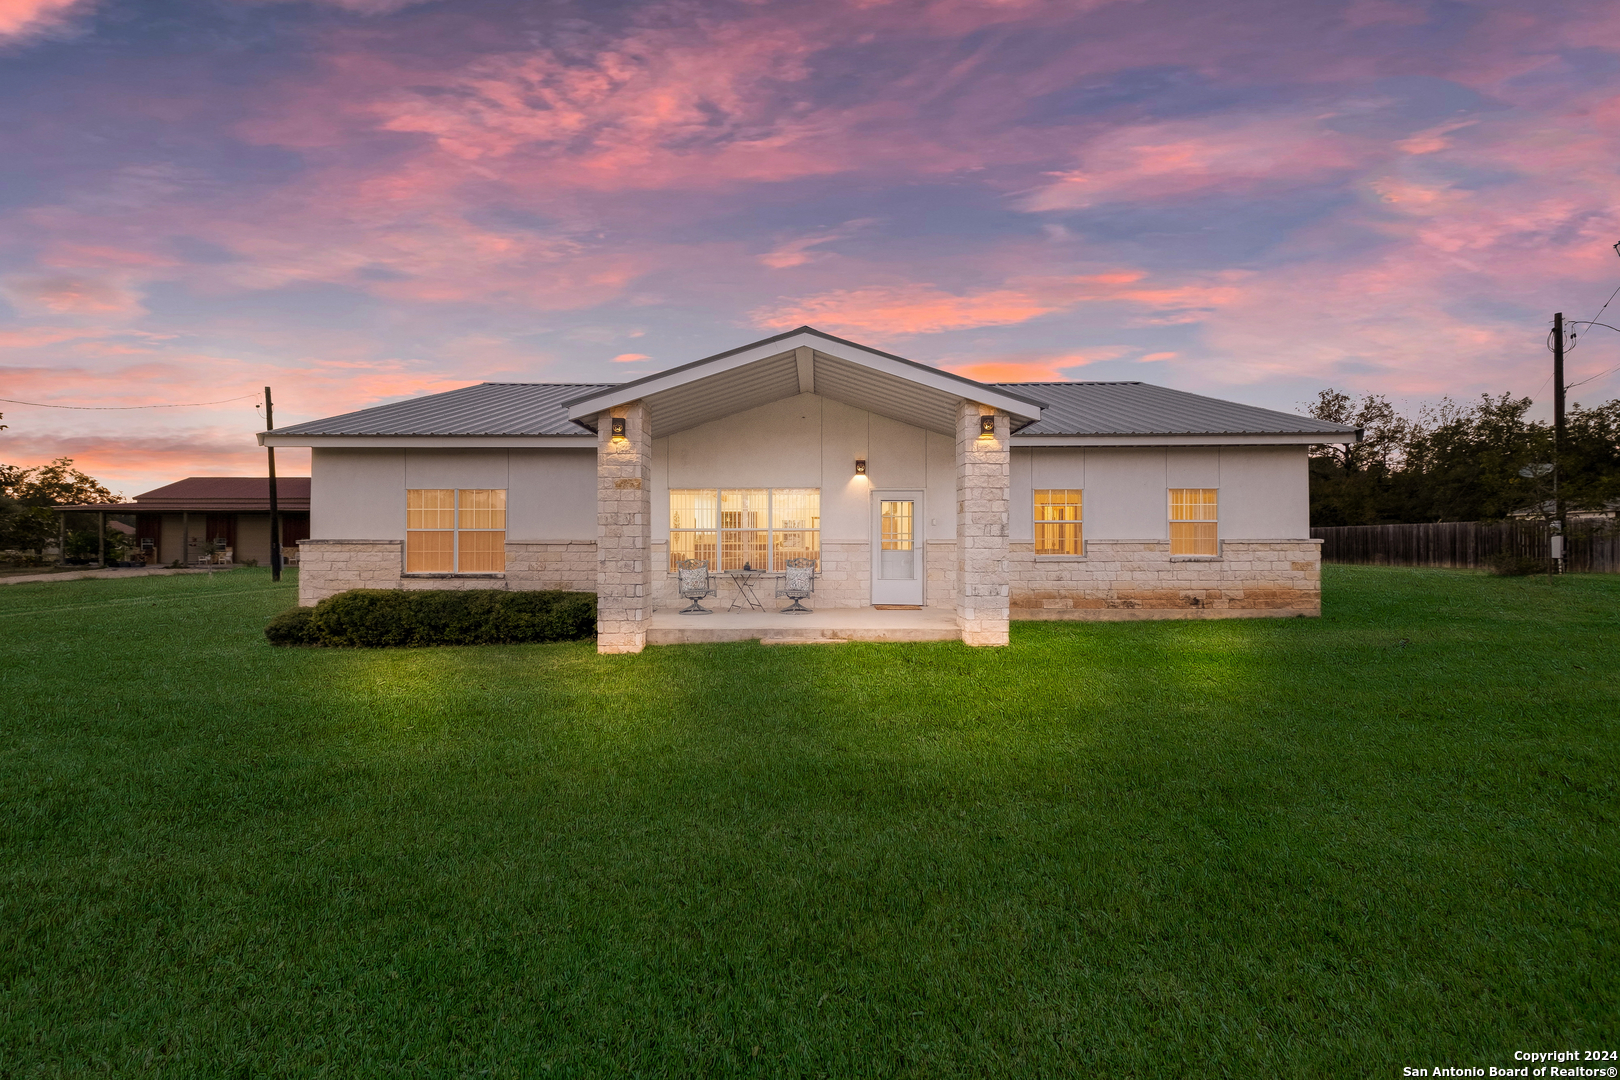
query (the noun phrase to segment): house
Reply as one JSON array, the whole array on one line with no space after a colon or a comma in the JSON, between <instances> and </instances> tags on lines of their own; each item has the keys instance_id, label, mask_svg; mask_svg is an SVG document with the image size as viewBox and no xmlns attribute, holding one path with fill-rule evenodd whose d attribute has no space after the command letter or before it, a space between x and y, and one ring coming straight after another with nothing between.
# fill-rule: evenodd
<instances>
[{"instance_id":1,"label":"house","mask_svg":"<svg viewBox=\"0 0 1620 1080\"><path fill-rule=\"evenodd\" d=\"M131 502L57 507L60 513L134 516L133 553L153 566L179 562L189 565L203 560L269 563L271 533L268 477L189 477L135 496ZM310 479L306 477L278 477L277 508L282 524L283 549L291 555L297 552L297 544L310 535Z\"/></svg>"},{"instance_id":2,"label":"house","mask_svg":"<svg viewBox=\"0 0 1620 1080\"><path fill-rule=\"evenodd\" d=\"M969 645L1005 644L1009 620L1312 615L1320 613L1319 542L1309 538L1307 448L1314 443L1356 441L1358 432L1340 425L1134 382L986 384L803 327L630 382L590 384L487 383L260 433L261 444L312 447L311 534L301 545L300 603L355 587L577 589L599 594L599 650L639 652L652 622L680 606L673 568L680 559L707 559L715 571L779 570L790 556L817 559L816 604L823 609L911 607L936 613Z\"/></svg>"}]
</instances>

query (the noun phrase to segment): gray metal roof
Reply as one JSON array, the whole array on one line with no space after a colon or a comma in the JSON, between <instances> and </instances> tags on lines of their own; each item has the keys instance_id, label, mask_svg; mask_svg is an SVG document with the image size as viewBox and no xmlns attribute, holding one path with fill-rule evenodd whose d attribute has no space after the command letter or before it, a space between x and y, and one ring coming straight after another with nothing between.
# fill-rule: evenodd
<instances>
[{"instance_id":1,"label":"gray metal roof","mask_svg":"<svg viewBox=\"0 0 1620 1080\"><path fill-rule=\"evenodd\" d=\"M1019 436L1156 435L1189 434L1305 434L1344 435L1349 429L1329 422L1137 382L991 383L996 389L1045 404L1040 420L1015 432ZM588 436L588 432L568 418L567 402L620 385L569 383L483 383L468 387L276 429L278 435L345 436ZM740 411L764 403L745 396L726 402L729 411ZM862 387L866 407L885 412L871 387ZM779 383L793 385L792 360L788 353ZM795 391L771 385L769 401ZM829 362L818 379L831 379L837 372ZM912 416L909 421L925 427L925 416Z\"/></svg>"},{"instance_id":2,"label":"gray metal roof","mask_svg":"<svg viewBox=\"0 0 1620 1080\"><path fill-rule=\"evenodd\" d=\"M580 426L569 420L564 402L584 394L609 388L615 384L551 383L485 383L276 429L272 434L287 435L422 436L493 436L566 435L589 436Z\"/></svg>"},{"instance_id":3,"label":"gray metal roof","mask_svg":"<svg viewBox=\"0 0 1620 1080\"><path fill-rule=\"evenodd\" d=\"M999 388L1040 400L1046 405L1039 421L1016 432L1020 436L1136 435L1155 434L1285 434L1308 433L1341 434L1351 430L1334 423L1137 382L996 383Z\"/></svg>"}]
</instances>

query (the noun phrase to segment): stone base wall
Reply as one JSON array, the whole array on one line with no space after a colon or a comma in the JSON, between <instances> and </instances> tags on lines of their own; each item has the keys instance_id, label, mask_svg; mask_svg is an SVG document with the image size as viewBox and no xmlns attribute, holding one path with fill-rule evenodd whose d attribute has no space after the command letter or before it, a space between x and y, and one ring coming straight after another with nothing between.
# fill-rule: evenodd
<instances>
[{"instance_id":1,"label":"stone base wall","mask_svg":"<svg viewBox=\"0 0 1620 1080\"><path fill-rule=\"evenodd\" d=\"M815 584L815 594L809 603L829 608L868 607L872 601L871 562L871 542L823 542L821 554L821 573Z\"/></svg>"},{"instance_id":2,"label":"stone base wall","mask_svg":"<svg viewBox=\"0 0 1620 1080\"><path fill-rule=\"evenodd\" d=\"M506 544L506 580L511 590L559 590L597 592L597 554L594 540L511 543Z\"/></svg>"},{"instance_id":3,"label":"stone base wall","mask_svg":"<svg viewBox=\"0 0 1620 1080\"><path fill-rule=\"evenodd\" d=\"M354 588L439 589L457 590L474 589L596 591L596 544L592 541L510 543L506 544L506 573L485 575L404 575L403 570L403 543L396 540L307 540L300 542L299 605L312 606L328 596Z\"/></svg>"},{"instance_id":4,"label":"stone base wall","mask_svg":"<svg viewBox=\"0 0 1620 1080\"><path fill-rule=\"evenodd\" d=\"M956 609L956 546L954 541L926 541L925 546L925 575L924 606L929 608Z\"/></svg>"},{"instance_id":5,"label":"stone base wall","mask_svg":"<svg viewBox=\"0 0 1620 1080\"><path fill-rule=\"evenodd\" d=\"M404 543L397 540L306 540L299 542L299 606L312 606L328 596L355 588L399 588Z\"/></svg>"},{"instance_id":6,"label":"stone base wall","mask_svg":"<svg viewBox=\"0 0 1620 1080\"><path fill-rule=\"evenodd\" d=\"M806 603L813 607L864 607L870 605L870 547L865 543L824 542L821 553L821 571L815 583L815 593ZM669 572L667 541L654 541L652 547L653 578L651 583L654 610L666 610L686 606L689 602L679 596L676 576ZM774 602L785 607L790 601L775 597L776 580L768 576L754 582L756 594L768 610ZM720 575L714 575L718 595L705 602L707 608L718 602L725 611L736 594L732 583Z\"/></svg>"},{"instance_id":7,"label":"stone base wall","mask_svg":"<svg viewBox=\"0 0 1620 1080\"><path fill-rule=\"evenodd\" d=\"M1084 558L1035 558L1032 543L1012 544L1008 562L1012 619L1094 619L1212 618L1267 615L1320 615L1320 544L1318 540L1222 541L1218 558L1171 558L1168 542L1088 541Z\"/></svg>"}]
</instances>

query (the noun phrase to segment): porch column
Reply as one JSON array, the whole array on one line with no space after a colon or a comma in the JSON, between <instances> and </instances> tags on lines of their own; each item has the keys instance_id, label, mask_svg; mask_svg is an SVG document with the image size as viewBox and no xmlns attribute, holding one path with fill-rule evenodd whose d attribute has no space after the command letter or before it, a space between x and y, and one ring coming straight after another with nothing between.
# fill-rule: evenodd
<instances>
[{"instance_id":1,"label":"porch column","mask_svg":"<svg viewBox=\"0 0 1620 1080\"><path fill-rule=\"evenodd\" d=\"M651 441L649 416L645 402L637 401L600 414L598 436L598 535L597 539L598 653L638 653L644 648L651 609ZM616 438L612 435L613 419L623 417L625 434Z\"/></svg>"},{"instance_id":2,"label":"porch column","mask_svg":"<svg viewBox=\"0 0 1620 1080\"><path fill-rule=\"evenodd\" d=\"M966 400L958 406L956 432L957 493L958 501L956 539L957 620L964 644L979 646L1006 645L1009 640L1009 583L1008 579L1010 495L1009 418L1006 413ZM993 416L993 436L981 432L981 416Z\"/></svg>"}]
</instances>

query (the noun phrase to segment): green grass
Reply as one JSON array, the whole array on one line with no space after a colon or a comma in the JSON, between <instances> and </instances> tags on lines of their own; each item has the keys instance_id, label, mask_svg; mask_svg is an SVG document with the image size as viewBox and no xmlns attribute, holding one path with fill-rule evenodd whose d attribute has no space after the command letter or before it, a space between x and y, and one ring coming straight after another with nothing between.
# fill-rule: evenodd
<instances>
[{"instance_id":1,"label":"green grass","mask_svg":"<svg viewBox=\"0 0 1620 1080\"><path fill-rule=\"evenodd\" d=\"M1015 624L1011 648L973 651L958 645L680 646L599 659L589 643L402 651L276 650L261 629L294 595L265 573L18 585L0 588L0 1076L139 1075L1379 1076L1410 1066L1511 1064L1514 1050L1613 1048L1620 1042L1620 780L1620 577L1497 579L1461 572L1328 567L1324 619L1098 624Z\"/></svg>"}]
</instances>

